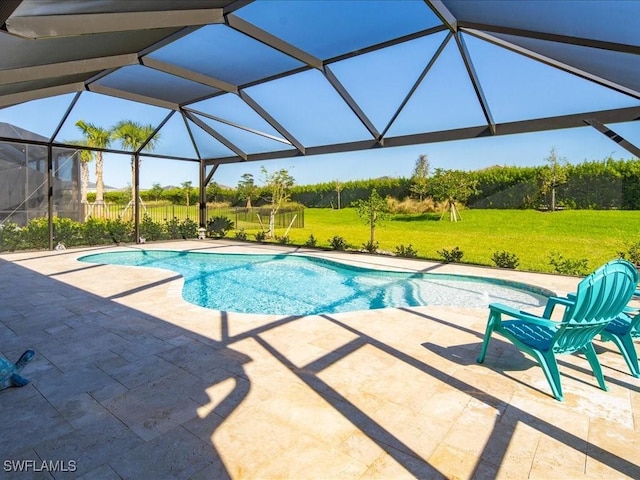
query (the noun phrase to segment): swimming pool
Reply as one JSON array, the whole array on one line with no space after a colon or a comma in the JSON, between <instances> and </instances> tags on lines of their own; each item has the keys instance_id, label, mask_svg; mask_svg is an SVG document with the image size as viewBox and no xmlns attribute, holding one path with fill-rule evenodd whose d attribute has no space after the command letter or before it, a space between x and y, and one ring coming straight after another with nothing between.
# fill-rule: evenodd
<instances>
[{"instance_id":1,"label":"swimming pool","mask_svg":"<svg viewBox=\"0 0 640 480\"><path fill-rule=\"evenodd\" d=\"M186 301L211 309L234 312L288 315L304 315L388 308L411 307L425 305L445 305L467 307L486 307L489 302L500 302L518 308L528 308L543 305L551 292L522 284L494 279L457 275L382 271L355 267L315 257L296 255L231 254L152 250L135 250L133 251L93 254L81 257L81 261L102 264L160 268L176 272L184 277L183 297Z\"/></svg>"}]
</instances>

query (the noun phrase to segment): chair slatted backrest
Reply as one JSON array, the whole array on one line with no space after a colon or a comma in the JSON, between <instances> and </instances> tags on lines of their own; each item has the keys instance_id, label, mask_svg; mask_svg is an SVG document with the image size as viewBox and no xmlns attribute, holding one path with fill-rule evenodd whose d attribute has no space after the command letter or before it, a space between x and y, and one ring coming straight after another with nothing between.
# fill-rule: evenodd
<instances>
[{"instance_id":1,"label":"chair slatted backrest","mask_svg":"<svg viewBox=\"0 0 640 480\"><path fill-rule=\"evenodd\" d=\"M638 271L633 265L624 260L613 260L604 265L586 277L579 283L575 296L575 303L573 307L568 308L555 336L553 350L557 353L569 353L580 350L587 344L612 320L619 315L630 300L637 287L638 279Z\"/></svg>"}]
</instances>

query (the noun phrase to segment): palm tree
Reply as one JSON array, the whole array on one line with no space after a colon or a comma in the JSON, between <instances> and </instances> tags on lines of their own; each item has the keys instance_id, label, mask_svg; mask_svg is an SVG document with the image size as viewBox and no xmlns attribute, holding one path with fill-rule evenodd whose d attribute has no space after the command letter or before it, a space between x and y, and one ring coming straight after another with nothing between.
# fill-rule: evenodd
<instances>
[{"instance_id":1,"label":"palm tree","mask_svg":"<svg viewBox=\"0 0 640 480\"><path fill-rule=\"evenodd\" d=\"M87 147L106 148L110 145L112 137L111 131L97 126L79 119L75 125L80 129L85 138ZM96 195L95 204L104 204L104 192L103 169L103 152L97 150L96 155Z\"/></svg>"},{"instance_id":2,"label":"palm tree","mask_svg":"<svg viewBox=\"0 0 640 480\"><path fill-rule=\"evenodd\" d=\"M88 164L94 159L94 151L83 149L79 149L77 152L80 162L80 175L81 183L80 187L81 197L81 204L88 204L87 196L89 177L89 168ZM74 145L83 146L88 146L86 140L79 140L68 142Z\"/></svg>"},{"instance_id":3,"label":"palm tree","mask_svg":"<svg viewBox=\"0 0 640 480\"><path fill-rule=\"evenodd\" d=\"M159 135L152 136L155 129L151 124L144 125L134 121L128 120L120 122L113 127L112 132L112 138L119 141L123 149L138 152L142 147L142 150L150 151L154 150L159 139ZM132 202L135 198L135 169L136 155L131 155L132 180L131 184L132 192ZM140 166L140 160L138 160L138 169Z\"/></svg>"}]
</instances>

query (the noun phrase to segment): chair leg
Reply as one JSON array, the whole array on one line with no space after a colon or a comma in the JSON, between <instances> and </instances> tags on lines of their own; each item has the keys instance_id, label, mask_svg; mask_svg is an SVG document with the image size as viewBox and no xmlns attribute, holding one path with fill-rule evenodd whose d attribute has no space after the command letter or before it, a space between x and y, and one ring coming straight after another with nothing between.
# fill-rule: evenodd
<instances>
[{"instance_id":1,"label":"chair leg","mask_svg":"<svg viewBox=\"0 0 640 480\"><path fill-rule=\"evenodd\" d=\"M563 401L563 396L558 366L554 353L550 351L546 352L532 351L535 356L545 375L551 388L554 397L559 401Z\"/></svg>"},{"instance_id":2,"label":"chair leg","mask_svg":"<svg viewBox=\"0 0 640 480\"><path fill-rule=\"evenodd\" d=\"M637 378L640 377L640 370L638 362L638 356L634 344L633 339L629 333L623 337L611 334L607 332L606 336L604 336L605 340L609 340L614 342L620 351L632 375Z\"/></svg>"},{"instance_id":3,"label":"chair leg","mask_svg":"<svg viewBox=\"0 0 640 480\"><path fill-rule=\"evenodd\" d=\"M606 385L601 366L594 348L593 343L589 343L589 344L585 346L583 350L587 359L598 382L601 389L608 392L608 388Z\"/></svg>"},{"instance_id":4,"label":"chair leg","mask_svg":"<svg viewBox=\"0 0 640 480\"><path fill-rule=\"evenodd\" d=\"M482 346L480 353L477 359L477 363L483 363L485 359L488 346L492 334L496 324L497 323L501 322L501 314L497 312L491 311L487 324Z\"/></svg>"}]
</instances>

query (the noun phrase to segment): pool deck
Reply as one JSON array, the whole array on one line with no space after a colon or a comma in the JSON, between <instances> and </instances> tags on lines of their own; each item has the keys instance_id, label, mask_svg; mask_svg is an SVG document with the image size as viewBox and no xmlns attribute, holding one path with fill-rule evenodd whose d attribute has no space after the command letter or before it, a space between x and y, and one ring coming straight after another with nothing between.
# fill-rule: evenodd
<instances>
[{"instance_id":1,"label":"pool deck","mask_svg":"<svg viewBox=\"0 0 640 480\"><path fill-rule=\"evenodd\" d=\"M32 381L28 386L0 391L0 478L175 479L494 479L640 478L640 379L631 377L621 356L611 344L595 343L610 391L600 391L583 356L561 356L559 363L566 401L554 401L540 367L501 337L494 336L484 365L476 364L487 318L487 309L430 306L299 317L236 314L209 310L187 303L181 297L182 278L170 271L80 263L78 256L142 246L75 249L59 252L25 252L0 255L0 353L14 360L28 347L38 354L22 373ZM349 253L315 251L311 254L364 266L442 273L458 273L515 280L564 294L575 289L576 278ZM144 248L223 252L305 252L299 248L220 241L191 241L145 244Z\"/></svg>"}]
</instances>

